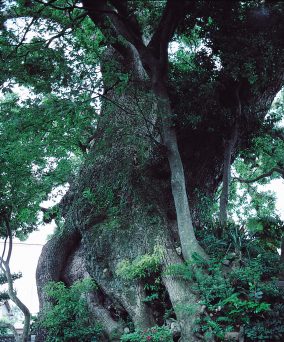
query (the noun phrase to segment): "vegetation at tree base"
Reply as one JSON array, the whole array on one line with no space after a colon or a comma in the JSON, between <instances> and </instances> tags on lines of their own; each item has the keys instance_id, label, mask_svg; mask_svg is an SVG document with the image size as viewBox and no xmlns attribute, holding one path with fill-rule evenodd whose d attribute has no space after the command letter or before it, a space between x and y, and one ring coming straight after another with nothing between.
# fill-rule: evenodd
<instances>
[{"instance_id":1,"label":"vegetation at tree base","mask_svg":"<svg viewBox=\"0 0 284 342\"><path fill-rule=\"evenodd\" d=\"M45 310L40 324L47 330L48 334L46 341L97 341L94 337L100 330L96 323L90 321L90 315L88 315L88 304L86 298L89 292L93 291L96 287L90 279L85 279L81 282L76 282L68 288L61 282L50 283L47 285L46 292L53 301L53 306Z\"/></svg>"},{"instance_id":2,"label":"vegetation at tree base","mask_svg":"<svg viewBox=\"0 0 284 342\"><path fill-rule=\"evenodd\" d=\"M18 0L0 2L0 77L2 94L0 104L0 156L1 170L0 189L1 237L6 240L9 234L24 239L42 222L56 221L57 229L42 251L37 270L37 283L41 310L35 327L38 341L221 341L225 340L254 341L282 341L284 336L284 294L281 285L284 278L284 242L283 225L275 206L275 196L262 188L273 179L283 179L283 117L284 95L281 91L284 81L284 3L280 1L256 0L246 1L132 0L50 0ZM60 203L48 209L40 207L42 202L61 187L69 188Z\"/></svg>"}]
</instances>

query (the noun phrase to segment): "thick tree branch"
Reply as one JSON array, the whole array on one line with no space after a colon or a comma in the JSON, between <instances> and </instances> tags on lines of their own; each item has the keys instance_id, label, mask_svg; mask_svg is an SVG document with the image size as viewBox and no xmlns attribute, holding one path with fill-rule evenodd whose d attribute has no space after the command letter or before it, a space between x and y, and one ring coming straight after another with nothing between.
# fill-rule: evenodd
<instances>
[{"instance_id":1,"label":"thick tree branch","mask_svg":"<svg viewBox=\"0 0 284 342\"><path fill-rule=\"evenodd\" d=\"M107 5L107 0L102 0L94 2L90 0L83 0L83 7L92 21L99 27L107 38L111 37L110 42L111 46L123 56L127 58L132 54L127 44L121 43L119 39L119 35L124 36L118 29L112 20L116 16L120 16L117 10L113 9Z\"/></svg>"},{"instance_id":2,"label":"thick tree branch","mask_svg":"<svg viewBox=\"0 0 284 342\"><path fill-rule=\"evenodd\" d=\"M142 34L136 18L128 13L126 5L122 6L118 6L117 1L111 1L116 7L114 11L105 0L94 3L92 0L84 0L83 3L85 9L90 17L105 33L109 33L110 30L115 32L117 37L121 36L136 48L140 56L142 64L149 75L153 76L157 67L166 74L166 70L168 61L168 44L181 18L185 16L187 6L189 2L185 0L177 2L173 0L168 0L157 29L147 47L143 42ZM121 44L112 46L120 52L121 52Z\"/></svg>"},{"instance_id":3,"label":"thick tree branch","mask_svg":"<svg viewBox=\"0 0 284 342\"><path fill-rule=\"evenodd\" d=\"M186 189L185 176L183 164L179 150L175 129L172 120L173 115L167 91L162 84L158 84L154 91L157 97L157 110L162 122L162 136L163 142L167 150L167 155L171 173L171 188L175 206L177 218L177 223L180 241L182 249L182 254L185 260L191 260L194 253L197 254L205 259L209 258L198 242L196 238Z\"/></svg>"},{"instance_id":4,"label":"thick tree branch","mask_svg":"<svg viewBox=\"0 0 284 342\"><path fill-rule=\"evenodd\" d=\"M241 183L246 183L248 184L253 183L257 181L270 176L275 172L279 173L283 178L284 176L284 169L282 169L278 167L274 167L269 171L256 177L252 179L244 179L236 177L234 177L234 181L235 180Z\"/></svg>"},{"instance_id":5,"label":"thick tree branch","mask_svg":"<svg viewBox=\"0 0 284 342\"><path fill-rule=\"evenodd\" d=\"M152 52L155 57L163 63L167 63L167 56L168 44L171 39L180 20L185 16L187 7L186 5L190 4L194 5L194 2L191 2L184 0L177 1L173 0L168 0L156 31L153 35L151 40L148 45L148 47Z\"/></svg>"}]
</instances>

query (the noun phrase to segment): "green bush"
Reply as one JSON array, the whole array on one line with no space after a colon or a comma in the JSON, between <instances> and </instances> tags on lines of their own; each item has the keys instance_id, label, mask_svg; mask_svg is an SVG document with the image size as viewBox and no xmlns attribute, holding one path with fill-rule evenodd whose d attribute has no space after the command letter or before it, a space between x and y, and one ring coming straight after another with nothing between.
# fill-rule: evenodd
<instances>
[{"instance_id":1,"label":"green bush","mask_svg":"<svg viewBox=\"0 0 284 342\"><path fill-rule=\"evenodd\" d=\"M132 261L126 260L121 261L118 265L116 271L117 275L127 280L131 280L140 278L144 278L148 276L153 272L158 271L161 263L161 259L163 254L162 247L156 246L152 254L146 254L141 256L137 258Z\"/></svg>"},{"instance_id":2,"label":"green bush","mask_svg":"<svg viewBox=\"0 0 284 342\"><path fill-rule=\"evenodd\" d=\"M272 341L270 342L279 341L283 341L284 333L284 304L276 303L271 305L271 310L267 312L268 313L251 322L245 326L245 331L246 340L251 342L256 341ZM284 300L283 294L279 299L283 302Z\"/></svg>"},{"instance_id":3,"label":"green bush","mask_svg":"<svg viewBox=\"0 0 284 342\"><path fill-rule=\"evenodd\" d=\"M273 280L267 280L268 269L272 278L275 274L276 268L273 268L271 264L275 261L274 255L266 254L265 257L259 256L255 258L249 259L244 258L243 265L237 265L226 270L221 259L213 259L207 262L202 262L198 261L188 264L184 264L174 265L169 268L168 273L184 279L188 282L189 286L200 298L199 304L203 308L202 313L196 322L196 332L203 335L205 340L224 340L227 332L232 331L239 331L241 326L244 328L245 335L248 341L276 341L282 339L284 330L279 325L284 319L280 319L284 311L283 307L275 306L275 303L282 301L280 292ZM274 312L279 312L276 318Z\"/></svg>"},{"instance_id":4,"label":"green bush","mask_svg":"<svg viewBox=\"0 0 284 342\"><path fill-rule=\"evenodd\" d=\"M48 336L46 342L69 342L78 341L82 342L97 341L96 338L100 332L100 327L92 322L88 314L88 308L86 296L89 292L94 290L96 287L94 283L91 279L84 279L86 280L76 282L69 288L62 282L50 282L45 289L46 293L50 298L53 304L44 312L42 317L38 323L39 326L47 331Z\"/></svg>"}]
</instances>

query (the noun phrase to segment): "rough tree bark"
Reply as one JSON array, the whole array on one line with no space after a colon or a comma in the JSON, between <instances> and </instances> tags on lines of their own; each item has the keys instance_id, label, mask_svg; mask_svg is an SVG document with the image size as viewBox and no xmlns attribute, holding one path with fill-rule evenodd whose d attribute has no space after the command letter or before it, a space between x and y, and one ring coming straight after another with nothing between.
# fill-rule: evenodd
<instances>
[{"instance_id":1,"label":"rough tree bark","mask_svg":"<svg viewBox=\"0 0 284 342\"><path fill-rule=\"evenodd\" d=\"M157 105L157 115L161 118L162 126L162 139L167 151L167 155L171 173L171 183L175 206L183 256L187 260L191 259L193 253L198 253L205 257L206 255L196 239L192 221L186 189L183 165L181 159L175 131L174 124L172 119L173 115L167 90L168 80L168 45L176 28L186 9L187 1L181 1L177 4L169 1L166 6L163 15L156 31L147 46L144 44L142 35L139 28L134 26L133 22L127 21L122 19L121 15L116 13L108 6L107 2L103 2L99 4L95 4L87 0L83 2L84 7L92 20L102 28L103 32L110 29L105 24L106 19L110 20L112 25L115 29L117 35L124 37L131 47L131 52L136 49L136 54L149 77L152 86L151 89L156 97ZM121 6L117 6L117 12L121 10ZM97 15L101 12L101 16Z\"/></svg>"}]
</instances>

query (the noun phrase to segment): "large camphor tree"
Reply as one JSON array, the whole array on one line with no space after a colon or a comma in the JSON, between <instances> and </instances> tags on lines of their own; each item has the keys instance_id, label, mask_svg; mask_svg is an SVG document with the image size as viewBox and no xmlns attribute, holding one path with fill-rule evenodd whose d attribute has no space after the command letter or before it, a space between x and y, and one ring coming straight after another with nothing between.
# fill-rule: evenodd
<instances>
[{"instance_id":1,"label":"large camphor tree","mask_svg":"<svg viewBox=\"0 0 284 342\"><path fill-rule=\"evenodd\" d=\"M226 300L205 303L201 287L195 286L203 279L214 282L212 266L218 255L219 275L225 284L229 275L262 253L236 247L241 235L244 243L252 242L273 253L276 259L282 232L276 219L271 224L264 222L275 233L268 245L267 238L249 234L249 226L260 227L260 220L250 220L248 225L233 224L228 195L237 187L231 181L231 165L236 159L243 165L236 168L241 184L250 184L248 167L262 151L257 139L266 136L275 142L283 133L276 123L280 115L267 115L273 100L284 83L284 6L282 1L191 1L184 0L152 1L101 0L95 1L44 1L36 0L3 3L1 16L2 34L1 64L5 114L13 111L23 132L32 132L22 145L35 144L36 157L30 161L30 170L37 183L43 182L42 197L53 186L69 182L69 189L60 203L49 210L43 209L45 222L57 218L58 230L43 248L36 273L41 313L51 304L43 288L51 281L62 281L68 286L89 276L96 282L96 290L90 293L88 298L90 317L102 327L98 341L116 341L132 330L141 333L139 340L155 338L152 327L164 327L171 332L171 338L185 342L229 337L230 330L237 330L241 340L244 321L235 319L232 312L229 330L217 331L227 324L213 320L237 298L239 306L248 303L238 291ZM11 95L16 86L26 86L31 96L19 103ZM242 309L262 312L269 307L252 307L260 303L255 299L251 307ZM207 321L203 331L198 323ZM231 259L221 261L232 251ZM247 179L240 179L242 170ZM39 209L39 196L35 206Z\"/></svg>"}]
</instances>

